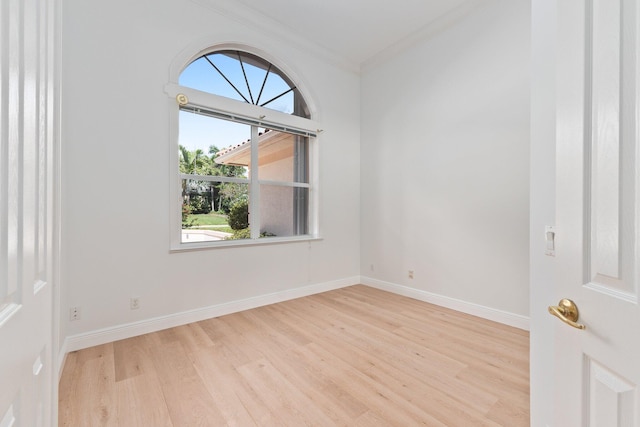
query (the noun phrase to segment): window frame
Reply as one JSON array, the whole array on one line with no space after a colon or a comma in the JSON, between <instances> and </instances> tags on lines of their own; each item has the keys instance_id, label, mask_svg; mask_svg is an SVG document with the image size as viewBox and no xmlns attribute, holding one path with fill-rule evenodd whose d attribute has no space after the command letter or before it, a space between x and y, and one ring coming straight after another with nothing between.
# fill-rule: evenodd
<instances>
[{"instance_id":1,"label":"window frame","mask_svg":"<svg viewBox=\"0 0 640 427\"><path fill-rule=\"evenodd\" d=\"M318 160L318 135L321 131L318 123L314 120L285 113L187 87L174 83L170 83L165 86L165 92L168 96L170 115L170 153L169 157L170 187L170 251L197 250L215 248L306 241L320 239L318 215ZM182 204L181 182L182 176L179 169L179 114L181 105L186 101L187 108L200 108L214 113L222 119L233 120L262 127L293 131L298 134L303 133L308 137L309 196L308 201L308 233L304 235L267 237L246 239L183 243L181 238L182 230L181 208Z\"/></svg>"}]
</instances>

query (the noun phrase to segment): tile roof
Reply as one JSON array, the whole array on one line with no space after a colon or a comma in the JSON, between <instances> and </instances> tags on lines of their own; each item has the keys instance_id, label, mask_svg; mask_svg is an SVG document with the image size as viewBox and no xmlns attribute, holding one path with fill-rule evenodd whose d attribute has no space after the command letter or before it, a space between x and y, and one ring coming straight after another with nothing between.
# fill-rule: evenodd
<instances>
[{"instance_id":1,"label":"tile roof","mask_svg":"<svg viewBox=\"0 0 640 427\"><path fill-rule=\"evenodd\" d=\"M238 150L243 147L247 144L252 140L248 139L240 143L230 146L219 151L216 155L216 157L220 157L230 153L234 151ZM270 129L267 129L263 132L258 133L259 137L271 131Z\"/></svg>"}]
</instances>

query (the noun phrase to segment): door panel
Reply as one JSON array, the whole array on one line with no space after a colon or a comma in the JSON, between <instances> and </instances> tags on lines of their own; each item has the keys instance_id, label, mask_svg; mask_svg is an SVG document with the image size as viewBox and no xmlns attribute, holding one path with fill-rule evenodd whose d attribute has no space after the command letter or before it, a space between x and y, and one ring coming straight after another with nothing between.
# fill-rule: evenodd
<instances>
[{"instance_id":1,"label":"door panel","mask_svg":"<svg viewBox=\"0 0 640 427\"><path fill-rule=\"evenodd\" d=\"M558 3L558 23L556 173L556 256L555 293L550 304L562 297L574 300L580 311L579 323L586 325L586 330L575 329L557 321L555 328L556 401L555 425L572 426L637 426L639 421L635 409L639 402L637 386L640 382L640 341L638 337L640 322L637 293L638 273L638 185L640 177L638 170L638 8L635 0L563 0Z\"/></svg>"},{"instance_id":2,"label":"door panel","mask_svg":"<svg viewBox=\"0 0 640 427\"><path fill-rule=\"evenodd\" d=\"M52 0L2 0L0 6L0 306L0 426L42 426L55 424L54 387L56 374L53 363L52 260L53 169L54 143L53 38L54 4Z\"/></svg>"},{"instance_id":3,"label":"door panel","mask_svg":"<svg viewBox=\"0 0 640 427\"><path fill-rule=\"evenodd\" d=\"M587 213L589 222L590 245L587 283L592 289L602 291L612 296L633 301L637 300L634 276L634 216L633 189L635 185L635 133L636 69L635 40L637 23L633 13L634 3L627 0L594 0L587 4L586 41L587 52L586 65L586 110L587 116L586 155L590 162L587 169L587 189L591 202Z\"/></svg>"},{"instance_id":4,"label":"door panel","mask_svg":"<svg viewBox=\"0 0 640 427\"><path fill-rule=\"evenodd\" d=\"M585 412L589 414L589 426L608 426L631 427L636 426L634 419L634 410L636 387L630 382L604 367L594 360L585 359L586 377L584 382L589 385L588 396L586 402L587 408Z\"/></svg>"}]
</instances>

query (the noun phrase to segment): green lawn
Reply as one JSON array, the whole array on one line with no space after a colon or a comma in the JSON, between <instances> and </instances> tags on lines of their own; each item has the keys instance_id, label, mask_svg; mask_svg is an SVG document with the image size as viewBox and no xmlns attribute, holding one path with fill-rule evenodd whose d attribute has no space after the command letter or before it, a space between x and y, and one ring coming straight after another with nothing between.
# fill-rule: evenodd
<instances>
[{"instance_id":1,"label":"green lawn","mask_svg":"<svg viewBox=\"0 0 640 427\"><path fill-rule=\"evenodd\" d=\"M208 214L197 214L189 215L187 219L189 222L193 220L193 224L196 226L203 226L212 225L221 226L228 225L227 215L212 212Z\"/></svg>"},{"instance_id":2,"label":"green lawn","mask_svg":"<svg viewBox=\"0 0 640 427\"><path fill-rule=\"evenodd\" d=\"M188 216L186 221L191 223L193 229L208 230L214 230L224 232L233 233L233 230L228 225L227 215L220 213L212 212L208 214L193 214Z\"/></svg>"},{"instance_id":3,"label":"green lawn","mask_svg":"<svg viewBox=\"0 0 640 427\"><path fill-rule=\"evenodd\" d=\"M225 232L234 232L228 225L227 215L219 213L212 212L208 214L194 214L188 216L187 221L191 223L194 229L204 229L215 230Z\"/></svg>"}]
</instances>

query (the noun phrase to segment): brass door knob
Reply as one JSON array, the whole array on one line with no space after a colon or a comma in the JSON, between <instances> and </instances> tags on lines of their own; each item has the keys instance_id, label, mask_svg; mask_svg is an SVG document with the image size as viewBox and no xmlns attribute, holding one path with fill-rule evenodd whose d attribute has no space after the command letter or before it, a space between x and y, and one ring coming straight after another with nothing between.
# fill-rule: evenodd
<instances>
[{"instance_id":1,"label":"brass door knob","mask_svg":"<svg viewBox=\"0 0 640 427\"><path fill-rule=\"evenodd\" d=\"M558 306L549 306L548 309L549 313L557 317L564 322L573 327L579 329L584 329L587 327L583 324L577 323L579 316L579 311L576 305L572 300L568 299L561 299L558 304Z\"/></svg>"}]
</instances>

